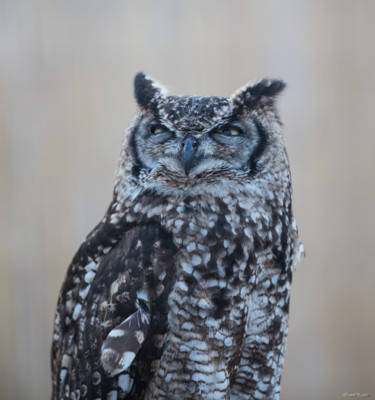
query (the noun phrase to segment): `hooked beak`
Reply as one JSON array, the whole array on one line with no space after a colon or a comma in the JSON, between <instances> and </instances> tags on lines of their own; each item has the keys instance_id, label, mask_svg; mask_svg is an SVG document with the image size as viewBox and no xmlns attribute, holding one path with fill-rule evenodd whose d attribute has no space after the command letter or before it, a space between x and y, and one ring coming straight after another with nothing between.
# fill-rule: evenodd
<instances>
[{"instance_id":1,"label":"hooked beak","mask_svg":"<svg viewBox=\"0 0 375 400\"><path fill-rule=\"evenodd\" d=\"M196 150L198 146L198 139L195 138L192 134L188 134L183 140L182 143L182 147L181 156L184 169L186 176L188 176L191 168L195 160L195 156Z\"/></svg>"}]
</instances>

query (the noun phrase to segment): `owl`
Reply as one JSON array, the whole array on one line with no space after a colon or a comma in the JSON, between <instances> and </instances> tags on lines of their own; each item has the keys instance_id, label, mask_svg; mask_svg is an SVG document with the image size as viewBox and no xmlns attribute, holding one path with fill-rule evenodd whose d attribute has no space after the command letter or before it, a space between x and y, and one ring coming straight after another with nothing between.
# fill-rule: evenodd
<instances>
[{"instance_id":1,"label":"owl","mask_svg":"<svg viewBox=\"0 0 375 400\"><path fill-rule=\"evenodd\" d=\"M244 86L230 97L170 96L160 84L141 72L136 75L134 83L137 114L125 134L111 202L104 217L86 238L71 262L59 296L54 326L52 350L52 399L142 400L161 399L219 400L224 399L278 399L288 327L288 314L292 271L303 249L292 212L291 183L288 160L275 103L285 84L279 80L263 80Z\"/></svg>"}]
</instances>

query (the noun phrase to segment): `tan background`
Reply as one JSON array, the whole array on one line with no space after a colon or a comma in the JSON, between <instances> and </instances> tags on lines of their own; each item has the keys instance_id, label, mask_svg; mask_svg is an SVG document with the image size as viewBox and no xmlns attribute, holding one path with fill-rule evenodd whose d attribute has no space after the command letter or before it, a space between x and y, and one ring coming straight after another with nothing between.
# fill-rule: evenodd
<instances>
[{"instance_id":1,"label":"tan background","mask_svg":"<svg viewBox=\"0 0 375 400\"><path fill-rule=\"evenodd\" d=\"M167 85L173 94L204 94L229 95L249 80L265 77L283 77L289 85L280 102L294 181L294 210L308 255L294 275L291 308L290 331L283 382L282 399L340 399L346 394L359 393L375 397L375 275L374 254L375 134L373 124L375 109L375 4L374 0L299 1L183 0L93 1L1 0L0 5L0 258L0 399L47 399L50 391L49 351L55 304L66 269L80 242L102 216L110 200L122 135L135 110L132 94L132 79L137 70L144 70Z\"/></svg>"}]
</instances>

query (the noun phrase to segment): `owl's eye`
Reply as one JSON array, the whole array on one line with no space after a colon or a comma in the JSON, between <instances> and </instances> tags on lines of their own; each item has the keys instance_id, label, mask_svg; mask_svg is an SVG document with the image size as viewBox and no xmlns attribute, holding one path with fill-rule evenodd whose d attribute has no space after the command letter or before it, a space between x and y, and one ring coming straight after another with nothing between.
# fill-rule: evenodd
<instances>
[{"instance_id":1,"label":"owl's eye","mask_svg":"<svg viewBox=\"0 0 375 400\"><path fill-rule=\"evenodd\" d=\"M169 131L165 126L161 125L152 125L150 128L150 132L155 135L157 135L163 133L168 133Z\"/></svg>"},{"instance_id":2,"label":"owl's eye","mask_svg":"<svg viewBox=\"0 0 375 400\"><path fill-rule=\"evenodd\" d=\"M240 129L236 127L232 126L229 126L221 128L215 130L215 133L224 134L222 135L231 136L238 136L242 133Z\"/></svg>"}]
</instances>

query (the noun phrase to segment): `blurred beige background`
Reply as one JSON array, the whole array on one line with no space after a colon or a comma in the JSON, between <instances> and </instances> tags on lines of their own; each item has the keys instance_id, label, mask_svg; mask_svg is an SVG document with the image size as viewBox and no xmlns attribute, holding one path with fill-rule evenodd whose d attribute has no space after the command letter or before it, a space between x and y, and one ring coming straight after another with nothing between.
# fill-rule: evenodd
<instances>
[{"instance_id":1,"label":"blurred beige background","mask_svg":"<svg viewBox=\"0 0 375 400\"><path fill-rule=\"evenodd\" d=\"M290 330L281 399L339 399L354 393L375 397L375 267L374 263L375 213L375 134L373 125L375 110L375 4L374 0L299 1L185 0L91 1L1 0L0 5L0 262L0 399L48 399L50 393L49 352L54 311L59 289L71 258L85 236L101 218L110 200L122 135L135 110L131 82L136 71L143 70L164 83L173 94L213 94L226 96L250 80L264 77L283 78L289 87L279 100L294 181L294 209L307 256L294 275L291 308Z\"/></svg>"}]
</instances>

